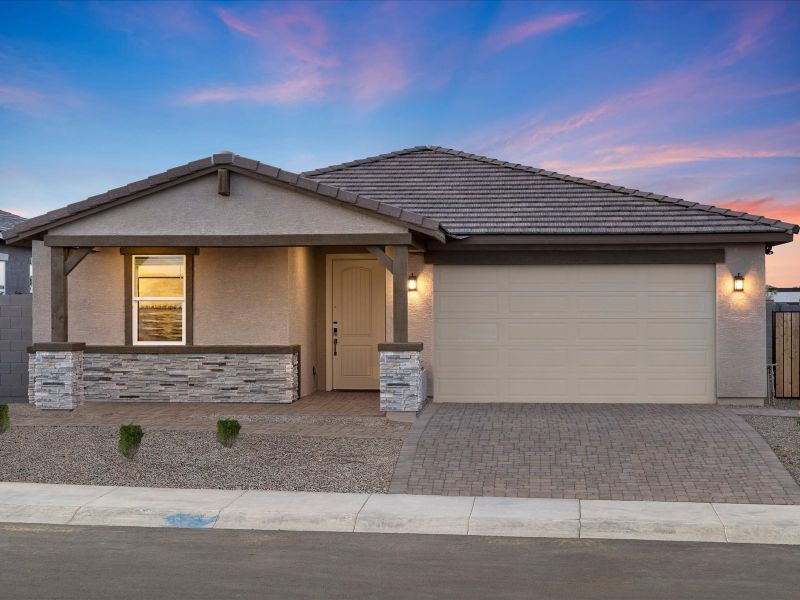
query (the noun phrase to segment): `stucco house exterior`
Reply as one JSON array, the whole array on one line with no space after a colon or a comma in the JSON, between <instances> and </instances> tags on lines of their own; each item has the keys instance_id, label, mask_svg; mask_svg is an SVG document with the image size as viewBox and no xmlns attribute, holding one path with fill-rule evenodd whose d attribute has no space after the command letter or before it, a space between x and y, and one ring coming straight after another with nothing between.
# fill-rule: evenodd
<instances>
[{"instance_id":1,"label":"stucco house exterior","mask_svg":"<svg viewBox=\"0 0 800 600\"><path fill-rule=\"evenodd\" d=\"M226 152L186 164L26 221L8 232L8 243L32 246L34 266L34 344L31 350L30 400L43 408L69 408L88 401L199 401L290 402L318 390L379 389L381 407L391 414L414 415L431 395L435 402L607 402L760 404L766 395L764 251L792 240L799 227L776 220L583 179L439 147L423 146L297 174Z\"/></svg>"}]
</instances>

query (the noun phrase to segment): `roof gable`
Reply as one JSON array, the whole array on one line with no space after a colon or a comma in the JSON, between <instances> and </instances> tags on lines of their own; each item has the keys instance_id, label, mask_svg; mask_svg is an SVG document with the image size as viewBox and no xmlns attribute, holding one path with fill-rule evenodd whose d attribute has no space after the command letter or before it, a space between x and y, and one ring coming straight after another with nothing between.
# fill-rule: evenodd
<instances>
[{"instance_id":1,"label":"roof gable","mask_svg":"<svg viewBox=\"0 0 800 600\"><path fill-rule=\"evenodd\" d=\"M305 176L351 191L369 195L436 220L452 235L505 234L551 235L562 234L618 234L765 233L790 234L798 232L798 226L777 220L585 179L436 146L420 146L306 172Z\"/></svg>"},{"instance_id":2,"label":"roof gable","mask_svg":"<svg viewBox=\"0 0 800 600\"><path fill-rule=\"evenodd\" d=\"M386 203L373 200L363 195L340 189L315 180L231 153L219 153L169 170L66 206L27 220L10 229L5 236L8 241L15 242L28 238L50 229L161 191L197 178L214 173L220 168L226 168L233 172L290 187L339 205L373 214L379 218L404 225L408 228L441 239L445 237L436 221Z\"/></svg>"}]
</instances>

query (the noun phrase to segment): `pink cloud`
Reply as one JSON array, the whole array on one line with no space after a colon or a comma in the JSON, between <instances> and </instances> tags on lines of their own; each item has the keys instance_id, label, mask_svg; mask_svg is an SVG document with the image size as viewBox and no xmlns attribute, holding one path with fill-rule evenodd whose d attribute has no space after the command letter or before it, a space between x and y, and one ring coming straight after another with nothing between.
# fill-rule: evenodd
<instances>
[{"instance_id":1,"label":"pink cloud","mask_svg":"<svg viewBox=\"0 0 800 600\"><path fill-rule=\"evenodd\" d=\"M566 27L582 17L585 13L579 12L571 12L560 14L556 14L521 22L514 26L491 34L484 40L484 46L491 52L499 51L545 33Z\"/></svg>"},{"instance_id":2,"label":"pink cloud","mask_svg":"<svg viewBox=\"0 0 800 600\"><path fill-rule=\"evenodd\" d=\"M323 98L326 93L327 82L322 76L316 73L308 73L297 78L277 83L245 86L221 86L204 88L184 95L181 99L184 104L196 104L222 102L242 101L277 104L314 101Z\"/></svg>"},{"instance_id":3,"label":"pink cloud","mask_svg":"<svg viewBox=\"0 0 800 600\"><path fill-rule=\"evenodd\" d=\"M309 6L293 5L286 10L278 10L268 7L245 17L223 8L215 8L216 14L230 30L251 40L259 54L269 59L260 82L249 84L218 85L191 91L179 97L182 103L195 104L214 102L249 102L279 104L316 101L322 98L349 98L361 104L374 105L393 96L407 87L413 79L408 64L410 50L408 45L391 36L376 43L359 43L351 46L340 44L335 52L327 21ZM282 74L287 72L293 74L288 79Z\"/></svg>"},{"instance_id":4,"label":"pink cloud","mask_svg":"<svg viewBox=\"0 0 800 600\"><path fill-rule=\"evenodd\" d=\"M327 23L322 16L307 6L292 6L287 12L278 12L267 9L262 11L250 19L245 20L222 8L215 9L218 16L228 27L251 38L255 39L284 56L293 58L303 62L323 67L334 67L340 63L329 46L330 40Z\"/></svg>"},{"instance_id":5,"label":"pink cloud","mask_svg":"<svg viewBox=\"0 0 800 600\"><path fill-rule=\"evenodd\" d=\"M487 153L498 153L523 158L553 150L548 145L558 138L563 140L570 134L579 134L584 140L589 129L609 131L620 128L630 134L631 123L637 116L651 123L654 116L661 124L668 118L674 120L706 103L718 110L720 103L743 102L763 97L798 93L798 85L794 83L768 89L761 85L749 88L735 77L731 77L726 69L763 47L769 40L770 26L779 14L780 6L760 3L754 10L745 12L734 27L734 40L721 52L699 57L692 65L660 75L637 87L614 95L594 105L567 116L547 121L540 116L522 123L514 123L497 133L484 135L480 147ZM657 116L652 113L663 107L669 107L669 112L658 110Z\"/></svg>"},{"instance_id":6,"label":"pink cloud","mask_svg":"<svg viewBox=\"0 0 800 600\"><path fill-rule=\"evenodd\" d=\"M358 100L371 102L383 99L401 91L409 85L410 78L404 58L398 47L386 44L378 44L360 51L357 56L355 72L351 82L353 93Z\"/></svg>"}]
</instances>

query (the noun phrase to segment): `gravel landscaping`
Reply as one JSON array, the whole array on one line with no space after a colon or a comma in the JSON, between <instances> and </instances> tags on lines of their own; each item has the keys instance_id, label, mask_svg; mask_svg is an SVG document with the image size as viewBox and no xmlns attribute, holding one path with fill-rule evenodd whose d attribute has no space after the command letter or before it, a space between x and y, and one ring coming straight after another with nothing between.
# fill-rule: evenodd
<instances>
[{"instance_id":1,"label":"gravel landscaping","mask_svg":"<svg viewBox=\"0 0 800 600\"><path fill-rule=\"evenodd\" d=\"M796 481L800 484L800 426L796 418L763 416L744 416L745 420L765 439L781 462Z\"/></svg>"},{"instance_id":2,"label":"gravel landscaping","mask_svg":"<svg viewBox=\"0 0 800 600\"><path fill-rule=\"evenodd\" d=\"M140 449L132 460L125 459L117 452L118 427L17 427L13 427L0 436L0 481L166 487L344 492L383 492L387 490L403 439L386 437L358 438L264 434L243 432L232 448L224 448L216 442L213 431L160 431L147 429Z\"/></svg>"}]
</instances>

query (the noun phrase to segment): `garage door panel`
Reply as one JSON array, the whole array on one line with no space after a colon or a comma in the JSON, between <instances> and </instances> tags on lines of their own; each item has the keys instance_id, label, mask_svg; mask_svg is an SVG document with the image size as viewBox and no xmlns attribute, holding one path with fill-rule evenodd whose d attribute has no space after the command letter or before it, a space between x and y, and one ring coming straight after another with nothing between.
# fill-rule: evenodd
<instances>
[{"instance_id":1,"label":"garage door panel","mask_svg":"<svg viewBox=\"0 0 800 600\"><path fill-rule=\"evenodd\" d=\"M502 364L512 368L517 367L534 367L538 366L551 367L559 367L568 363L568 351L561 349L531 349L524 346L518 348L510 348L503 351L501 355Z\"/></svg>"},{"instance_id":2,"label":"garage door panel","mask_svg":"<svg viewBox=\"0 0 800 600\"><path fill-rule=\"evenodd\" d=\"M510 295L506 299L509 316L535 316L544 312L550 314L566 314L570 312L570 298L564 294L519 294L515 293Z\"/></svg>"},{"instance_id":3,"label":"garage door panel","mask_svg":"<svg viewBox=\"0 0 800 600\"><path fill-rule=\"evenodd\" d=\"M536 292L549 291L562 292L569 280L569 274L558 266L542 266L537 269L532 270L524 266L510 266L497 269L503 272L508 283L507 290L512 291L532 291ZM471 270L471 267L464 267L465 270Z\"/></svg>"},{"instance_id":4,"label":"garage door panel","mask_svg":"<svg viewBox=\"0 0 800 600\"><path fill-rule=\"evenodd\" d=\"M639 354L636 349L624 350L610 350L606 348L600 348L593 350L577 350L578 366L586 367L590 367L594 366L598 367L627 366L636 364L639 359Z\"/></svg>"},{"instance_id":5,"label":"garage door panel","mask_svg":"<svg viewBox=\"0 0 800 600\"><path fill-rule=\"evenodd\" d=\"M498 392L498 382L495 378L489 379L468 379L460 377L452 378L445 376L437 383L442 395L463 398L460 402L485 402L487 398L496 397Z\"/></svg>"},{"instance_id":6,"label":"garage door panel","mask_svg":"<svg viewBox=\"0 0 800 600\"><path fill-rule=\"evenodd\" d=\"M507 390L509 397L516 398L525 398L530 396L531 387L536 387L537 394L546 396L555 399L551 401L562 401L568 397L567 390L564 378L556 378L538 377L536 378L525 378L511 379L507 380Z\"/></svg>"},{"instance_id":7,"label":"garage door panel","mask_svg":"<svg viewBox=\"0 0 800 600\"><path fill-rule=\"evenodd\" d=\"M657 350L649 350L643 354L644 366L654 368L668 368L679 367L683 369L699 369L704 371L713 366L714 356L704 349L685 349L667 350L668 349Z\"/></svg>"},{"instance_id":8,"label":"garage door panel","mask_svg":"<svg viewBox=\"0 0 800 600\"><path fill-rule=\"evenodd\" d=\"M707 346L709 339L713 334L713 322L710 323L704 320L680 320L676 319L672 321L662 319L658 321L643 323L644 332L647 339L656 340L669 344L678 342L683 347Z\"/></svg>"},{"instance_id":9,"label":"garage door panel","mask_svg":"<svg viewBox=\"0 0 800 600\"><path fill-rule=\"evenodd\" d=\"M710 265L631 265L571 266L435 267L435 401L472 402L641 402L706 403L715 401L714 304L714 268Z\"/></svg>"},{"instance_id":10,"label":"garage door panel","mask_svg":"<svg viewBox=\"0 0 800 600\"><path fill-rule=\"evenodd\" d=\"M495 315L500 312L500 306L501 298L495 294L483 294L476 293L472 294L449 294L443 295L440 299L442 311L454 317L464 314L473 314L478 315L482 314Z\"/></svg>"},{"instance_id":11,"label":"garage door panel","mask_svg":"<svg viewBox=\"0 0 800 600\"><path fill-rule=\"evenodd\" d=\"M452 267L435 275L438 284L442 291L455 292L479 292L483 291L494 292L502 287L500 279L506 275L503 269L488 269L482 273L480 278L476 278L471 267Z\"/></svg>"},{"instance_id":12,"label":"garage door panel","mask_svg":"<svg viewBox=\"0 0 800 600\"><path fill-rule=\"evenodd\" d=\"M660 313L664 313L688 316L703 316L708 314L713 307L713 298L707 293L696 293L692 294L650 295L646 298L646 307L651 317L658 318Z\"/></svg>"},{"instance_id":13,"label":"garage door panel","mask_svg":"<svg viewBox=\"0 0 800 600\"><path fill-rule=\"evenodd\" d=\"M627 317L629 314L638 312L640 303L640 299L635 296L619 294L610 294L607 293L575 298L574 306L576 310L580 311L580 316L596 315L600 315L612 317Z\"/></svg>"},{"instance_id":14,"label":"garage door panel","mask_svg":"<svg viewBox=\"0 0 800 600\"><path fill-rule=\"evenodd\" d=\"M472 350L468 349L450 350L444 353L438 354L438 364L444 367L482 367L487 364L496 365L500 364L500 355L501 351L498 349L481 348Z\"/></svg>"},{"instance_id":15,"label":"garage door panel","mask_svg":"<svg viewBox=\"0 0 800 600\"><path fill-rule=\"evenodd\" d=\"M477 342L496 341L499 339L498 334L499 326L495 323L470 323L466 328L462 322L454 321L447 321L449 322L437 323L436 328L437 339L443 342Z\"/></svg>"}]
</instances>

